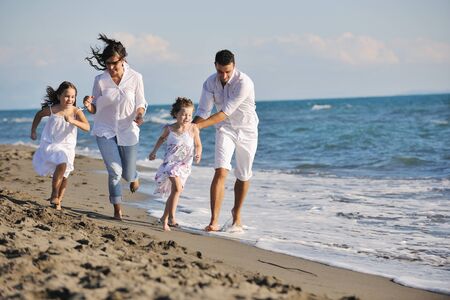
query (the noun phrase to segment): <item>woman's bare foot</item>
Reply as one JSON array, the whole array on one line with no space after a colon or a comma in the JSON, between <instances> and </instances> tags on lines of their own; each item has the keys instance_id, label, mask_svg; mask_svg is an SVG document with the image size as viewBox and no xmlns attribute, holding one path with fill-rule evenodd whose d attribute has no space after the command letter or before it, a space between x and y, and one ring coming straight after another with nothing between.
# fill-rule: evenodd
<instances>
[{"instance_id":1,"label":"woman's bare foot","mask_svg":"<svg viewBox=\"0 0 450 300\"><path fill-rule=\"evenodd\" d=\"M133 194L134 193L139 189L140 184L139 179L136 179L136 180L130 183L130 190Z\"/></svg>"},{"instance_id":2,"label":"woman's bare foot","mask_svg":"<svg viewBox=\"0 0 450 300\"><path fill-rule=\"evenodd\" d=\"M116 204L112 205L114 206L114 219L121 221L123 220L122 217L122 213L120 204Z\"/></svg>"}]
</instances>

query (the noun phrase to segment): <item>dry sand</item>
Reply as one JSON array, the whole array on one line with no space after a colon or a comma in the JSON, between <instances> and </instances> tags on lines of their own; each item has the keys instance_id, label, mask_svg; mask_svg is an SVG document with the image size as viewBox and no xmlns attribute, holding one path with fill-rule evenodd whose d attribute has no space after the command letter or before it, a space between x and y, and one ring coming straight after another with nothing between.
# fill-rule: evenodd
<instances>
[{"instance_id":1,"label":"dry sand","mask_svg":"<svg viewBox=\"0 0 450 300\"><path fill-rule=\"evenodd\" d=\"M449 296L406 287L396 284L385 278L346 270L260 249L234 241L176 230L164 233L158 224L142 210L131 206L124 206L124 222L111 220L112 208L108 201L107 179L102 161L80 156L76 157L74 173L70 176L62 211L57 211L49 207L50 179L36 176L31 166L32 148L22 146L0 145L0 299L358 299L450 299ZM125 198L137 201L147 198L141 194L126 194Z\"/></svg>"}]
</instances>

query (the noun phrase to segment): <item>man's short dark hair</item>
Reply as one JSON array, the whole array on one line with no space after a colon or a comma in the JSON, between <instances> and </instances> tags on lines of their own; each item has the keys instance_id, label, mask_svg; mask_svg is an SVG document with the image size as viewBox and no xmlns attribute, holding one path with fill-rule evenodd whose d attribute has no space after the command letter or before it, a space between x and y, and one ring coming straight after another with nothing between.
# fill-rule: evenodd
<instances>
[{"instance_id":1,"label":"man's short dark hair","mask_svg":"<svg viewBox=\"0 0 450 300\"><path fill-rule=\"evenodd\" d=\"M223 66L228 65L232 63L234 64L235 62L234 55L231 51L227 50L222 50L218 52L217 51L215 58L215 63Z\"/></svg>"}]
</instances>

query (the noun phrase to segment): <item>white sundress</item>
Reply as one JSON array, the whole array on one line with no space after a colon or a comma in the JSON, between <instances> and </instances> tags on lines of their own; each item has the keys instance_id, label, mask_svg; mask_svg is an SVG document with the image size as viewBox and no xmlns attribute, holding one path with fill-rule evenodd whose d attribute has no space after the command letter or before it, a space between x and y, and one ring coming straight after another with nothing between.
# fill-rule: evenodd
<instances>
[{"instance_id":1,"label":"white sundress","mask_svg":"<svg viewBox=\"0 0 450 300\"><path fill-rule=\"evenodd\" d=\"M194 141L192 131L192 126L183 133L180 134L173 132L170 126L168 126L169 132L166 143L166 150L164 159L155 176L155 180L157 184L155 194L159 193L163 196L169 195L171 191L171 182L169 177L179 177L182 185L184 187L186 181L191 172L191 168L193 160L194 148Z\"/></svg>"},{"instance_id":2,"label":"white sundress","mask_svg":"<svg viewBox=\"0 0 450 300\"><path fill-rule=\"evenodd\" d=\"M33 156L32 164L35 170L40 176L54 175L53 174L58 164L66 163L67 165L64 175L67 178L74 169L75 148L77 139L77 127L74 125L67 122L63 116L55 115L50 108L51 113L42 133L39 147Z\"/></svg>"}]
</instances>

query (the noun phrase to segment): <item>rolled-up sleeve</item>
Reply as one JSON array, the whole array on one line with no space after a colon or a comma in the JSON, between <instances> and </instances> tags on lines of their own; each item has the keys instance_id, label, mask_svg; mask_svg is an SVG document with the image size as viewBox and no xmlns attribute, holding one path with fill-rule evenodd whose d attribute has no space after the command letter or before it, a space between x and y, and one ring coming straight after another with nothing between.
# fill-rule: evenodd
<instances>
[{"instance_id":1,"label":"rolled-up sleeve","mask_svg":"<svg viewBox=\"0 0 450 300\"><path fill-rule=\"evenodd\" d=\"M229 99L225 99L224 104L222 108L222 112L223 112L228 116L230 116L248 97L253 88L252 83L244 80L240 80L239 83L232 89L230 97L227 98Z\"/></svg>"},{"instance_id":2,"label":"rolled-up sleeve","mask_svg":"<svg viewBox=\"0 0 450 300\"><path fill-rule=\"evenodd\" d=\"M145 99L144 90L143 80L141 75L139 75L137 79L136 94L135 98L136 102L136 109L141 108L147 109L147 105L148 105Z\"/></svg>"},{"instance_id":3,"label":"rolled-up sleeve","mask_svg":"<svg viewBox=\"0 0 450 300\"><path fill-rule=\"evenodd\" d=\"M205 81L203 85L202 91L197 110L196 115L197 116L201 117L202 119L206 119L210 116L214 103L214 97L213 93L208 87L207 81Z\"/></svg>"}]
</instances>

